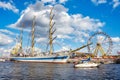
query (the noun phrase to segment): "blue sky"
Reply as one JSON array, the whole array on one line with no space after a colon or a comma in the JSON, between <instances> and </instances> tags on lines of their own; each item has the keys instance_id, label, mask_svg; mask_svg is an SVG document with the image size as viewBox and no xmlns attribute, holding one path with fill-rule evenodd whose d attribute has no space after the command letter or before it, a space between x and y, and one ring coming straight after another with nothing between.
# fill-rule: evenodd
<instances>
[{"instance_id":1,"label":"blue sky","mask_svg":"<svg viewBox=\"0 0 120 80\"><path fill-rule=\"evenodd\" d=\"M16 37L20 35L21 24L24 23L25 25L24 30L23 43L23 47L31 46L30 45L28 41L29 39L30 33L29 33L31 28L32 24L31 25L34 16L36 16L36 32L37 30L36 36L37 36L35 40L36 44L35 47L36 47L43 51L45 50L45 44L48 43L48 36L47 36L49 20L49 15L50 9L53 5L54 6L54 10L53 11L56 17L52 20L55 22L56 33L52 36L57 36L57 38L54 42L55 45L54 48L55 51L66 50L78 48L84 44L87 44L88 39L89 39L92 34L98 31L101 31L107 33L111 38L113 42L113 50L112 54L116 54L118 53L116 52L120 50L120 31L119 33L120 27L119 28L120 22L120 0L20 0L22 1L16 0L0 0L0 18L1 16L0 23L0 51L5 53L10 52L11 48L15 46L16 42ZM87 52L87 48L81 50L81 52ZM104 46L106 50L108 46L108 45Z\"/></svg>"}]
</instances>

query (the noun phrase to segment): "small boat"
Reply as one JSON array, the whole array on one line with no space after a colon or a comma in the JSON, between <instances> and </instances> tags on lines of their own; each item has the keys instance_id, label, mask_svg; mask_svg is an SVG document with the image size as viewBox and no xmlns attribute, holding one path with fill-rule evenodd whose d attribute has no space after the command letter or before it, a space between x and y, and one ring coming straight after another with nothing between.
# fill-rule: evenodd
<instances>
[{"instance_id":1,"label":"small boat","mask_svg":"<svg viewBox=\"0 0 120 80\"><path fill-rule=\"evenodd\" d=\"M100 64L96 63L93 62L89 60L91 60L90 57L86 60L81 60L81 62L77 64L74 65L75 68L92 68L100 66L98 65Z\"/></svg>"},{"instance_id":2,"label":"small boat","mask_svg":"<svg viewBox=\"0 0 120 80\"><path fill-rule=\"evenodd\" d=\"M0 58L0 62L5 62L5 59Z\"/></svg>"},{"instance_id":3,"label":"small boat","mask_svg":"<svg viewBox=\"0 0 120 80\"><path fill-rule=\"evenodd\" d=\"M83 63L75 64L74 67L79 68L92 68L100 66L99 65L99 64L91 62L85 62Z\"/></svg>"}]
</instances>

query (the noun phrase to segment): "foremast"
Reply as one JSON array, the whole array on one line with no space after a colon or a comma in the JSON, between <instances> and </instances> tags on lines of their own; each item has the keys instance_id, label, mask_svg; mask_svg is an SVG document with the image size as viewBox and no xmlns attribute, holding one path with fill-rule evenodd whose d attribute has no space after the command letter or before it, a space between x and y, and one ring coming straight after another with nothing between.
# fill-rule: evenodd
<instances>
[{"instance_id":1,"label":"foremast","mask_svg":"<svg viewBox=\"0 0 120 80\"><path fill-rule=\"evenodd\" d=\"M31 34L32 32L31 37L32 37L31 44L31 56L34 56L34 47L35 41L34 43L35 33L34 35L35 31L35 20L36 16L34 16L32 23L32 27Z\"/></svg>"},{"instance_id":2,"label":"foremast","mask_svg":"<svg viewBox=\"0 0 120 80\"><path fill-rule=\"evenodd\" d=\"M23 42L22 43L23 37L23 24L20 32L20 36L19 34L20 37L19 40L17 36L16 38L16 43L15 47L11 50L11 55L13 56L17 56L21 54L23 54L22 44Z\"/></svg>"},{"instance_id":3,"label":"foremast","mask_svg":"<svg viewBox=\"0 0 120 80\"><path fill-rule=\"evenodd\" d=\"M53 40L57 37L53 37L53 35L56 30L57 29L53 29L53 27L55 23L54 21L53 23L54 14L52 12L54 7L52 7L50 11L50 16L49 29L49 42L50 48L50 52L49 52L51 56L53 53Z\"/></svg>"}]
</instances>

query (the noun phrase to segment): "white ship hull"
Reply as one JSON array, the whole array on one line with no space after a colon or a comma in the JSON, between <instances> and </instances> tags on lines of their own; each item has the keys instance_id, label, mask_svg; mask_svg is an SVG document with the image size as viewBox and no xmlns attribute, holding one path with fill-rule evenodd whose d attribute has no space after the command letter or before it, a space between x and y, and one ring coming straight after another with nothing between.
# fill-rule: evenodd
<instances>
[{"instance_id":1,"label":"white ship hull","mask_svg":"<svg viewBox=\"0 0 120 80\"><path fill-rule=\"evenodd\" d=\"M42 56L40 57L11 57L10 59L11 61L15 61L28 62L43 62L46 63L44 62L49 63L66 63L68 59L68 56Z\"/></svg>"}]
</instances>

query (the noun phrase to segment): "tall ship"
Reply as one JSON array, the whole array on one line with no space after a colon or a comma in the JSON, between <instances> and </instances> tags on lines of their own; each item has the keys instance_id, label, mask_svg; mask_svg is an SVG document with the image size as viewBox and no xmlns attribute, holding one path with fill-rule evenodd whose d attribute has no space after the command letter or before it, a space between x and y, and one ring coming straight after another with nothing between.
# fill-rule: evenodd
<instances>
[{"instance_id":1,"label":"tall ship","mask_svg":"<svg viewBox=\"0 0 120 80\"><path fill-rule=\"evenodd\" d=\"M20 35L20 39L19 43L16 43L16 46L12 49L11 54L10 60L12 61L16 61L29 62L39 62L54 63L66 63L69 58L71 54L72 53L85 47L91 44L88 44L74 50L67 51L61 52L53 52L53 40L57 37L53 37L53 35L56 30L53 30L53 28L54 24L55 24L52 20L54 16L52 13L53 7L50 12L50 16L49 29L49 45L50 49L49 52L44 53L42 52L38 53L40 54L36 54L34 50L35 50L34 47L34 43L35 45L34 41L35 33L34 35L35 31L35 16L32 23L32 28L31 33L32 31L31 39L32 37L31 43L30 54L24 54L22 47L22 36L23 30L22 30Z\"/></svg>"}]
</instances>

